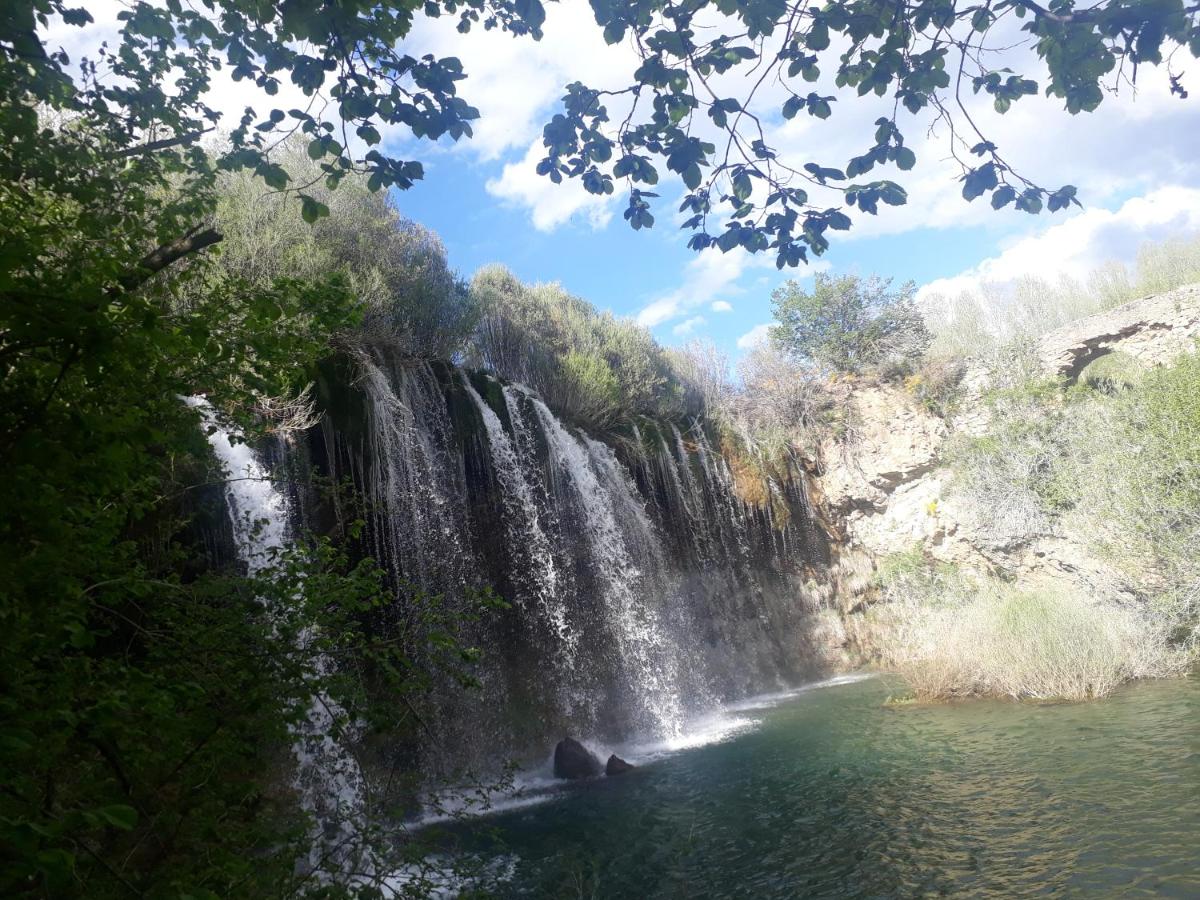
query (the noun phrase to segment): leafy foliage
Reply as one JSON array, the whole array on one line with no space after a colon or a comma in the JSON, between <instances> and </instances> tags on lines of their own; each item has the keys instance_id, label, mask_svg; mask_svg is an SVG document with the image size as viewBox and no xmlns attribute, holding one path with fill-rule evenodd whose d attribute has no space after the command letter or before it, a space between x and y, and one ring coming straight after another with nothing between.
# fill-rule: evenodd
<instances>
[{"instance_id":1,"label":"leafy foliage","mask_svg":"<svg viewBox=\"0 0 1200 900\"><path fill-rule=\"evenodd\" d=\"M543 130L546 153L537 170L555 182L577 177L591 194L613 194L620 178L628 187L626 219L635 230L653 225L648 201L667 172L679 177L687 190L680 208L694 248L774 253L778 267L795 265L827 250L830 232L852 227L851 211L874 216L881 205L905 204L908 193L882 169L912 170L917 158L906 142L907 119L929 112L948 125L949 150L961 168L962 196L969 201L988 195L994 209L1011 206L1032 214L1077 205L1075 186L1043 187L1021 175L992 139L982 133L962 102L967 93L986 97L1002 115L1024 98L1042 92L1061 101L1068 114L1096 111L1106 93L1139 69L1166 64L1173 92L1187 98L1168 59L1172 45L1183 45L1200 57L1200 6L1185 0L1106 0L1081 9L1069 0L1045 7L1031 0L1007 0L986 4L948 0L837 0L820 6L774 0L733 3L698 0L593 0L591 6L609 44L628 40L641 62L627 87L603 91L577 82L568 85L561 110ZM890 101L863 153L848 160L788 159L767 141L777 117L829 119L843 102L873 95ZM993 67L997 54L1024 38L1033 45L1035 76Z\"/></svg>"},{"instance_id":2,"label":"leafy foliage","mask_svg":"<svg viewBox=\"0 0 1200 900\"><path fill-rule=\"evenodd\" d=\"M205 250L223 239L212 217L237 220L235 203L219 208L218 192L251 173L311 223L328 223L327 191L357 172L368 188L406 186L421 174L418 163L347 151L347 129L368 145L379 142L374 122L408 127L418 137L466 135L473 112L454 93L462 72L455 61L412 58L394 48L414 21L407 5L131 4L121 13L122 33L69 76L70 59L44 46L38 29L59 16L68 26L86 26L92 17L57 0L10 4L0 17L0 889L7 896L276 896L305 890L329 892L318 880L296 881L295 861L307 855L311 829L287 788L288 730L315 693L337 696L354 716L375 722L366 695L335 666L319 675L313 659L334 649L363 661L357 671L398 696L420 685L434 659L403 643L366 643L361 625L384 599L370 564L355 567L321 542L281 561L261 578L240 576L214 548L221 530L219 483L198 419L178 398L201 393L247 429L264 398L295 398L336 336L363 327L364 303L380 295L336 271L352 253L335 251L335 265L256 267L235 245L220 271ZM218 120L204 97L217 66L274 94L283 78L314 99L308 110L249 111L211 152L199 143ZM535 33L540 4L453 4L468 27L474 21ZM411 250L396 266L424 259L431 274L453 282L427 234L411 243L381 200L373 207L380 230ZM298 186L285 166L290 147L280 140L294 131L307 137L305 150L324 187ZM367 320L385 318L389 328L410 327L390 306L366 304ZM452 629L441 629L446 653L456 653ZM322 635L316 644L290 640L302 632ZM380 277L392 295L409 294Z\"/></svg>"},{"instance_id":3,"label":"leafy foliage","mask_svg":"<svg viewBox=\"0 0 1200 900\"><path fill-rule=\"evenodd\" d=\"M301 220L284 196L267 190L246 172L224 175L218 182L217 226L223 235L219 264L209 269L210 278L234 278L262 284L283 276L316 280L340 271L363 314L362 322L341 336L342 341L388 344L412 355L448 359L457 356L476 325L478 313L465 284L448 265L445 247L435 233L399 215L393 200L385 193L371 193L364 175L348 174L335 191L321 185L309 189L331 212L311 226ZM292 142L280 150L289 169L302 175L317 173L319 168Z\"/></svg>"},{"instance_id":4,"label":"leafy foliage","mask_svg":"<svg viewBox=\"0 0 1200 900\"><path fill-rule=\"evenodd\" d=\"M900 363L918 358L929 345L930 335L914 302L915 286L910 283L893 292L890 280L876 278L864 279L851 275L836 277L817 272L812 293L806 292L793 280L773 292L772 298L777 325L772 328L772 340L789 353L838 372L857 372L889 362Z\"/></svg>"}]
</instances>

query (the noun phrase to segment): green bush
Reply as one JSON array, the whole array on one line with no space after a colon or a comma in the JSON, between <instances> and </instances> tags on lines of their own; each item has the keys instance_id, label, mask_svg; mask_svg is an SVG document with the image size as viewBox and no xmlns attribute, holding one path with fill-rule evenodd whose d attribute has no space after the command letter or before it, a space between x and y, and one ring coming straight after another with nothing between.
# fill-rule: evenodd
<instances>
[{"instance_id":1,"label":"green bush","mask_svg":"<svg viewBox=\"0 0 1200 900\"><path fill-rule=\"evenodd\" d=\"M1087 390L1108 394L1116 393L1131 388L1145 371L1145 367L1134 357L1119 351L1115 351L1104 354L1086 365L1077 378L1077 386Z\"/></svg>"},{"instance_id":2,"label":"green bush","mask_svg":"<svg viewBox=\"0 0 1200 900\"><path fill-rule=\"evenodd\" d=\"M478 320L478 312L466 285L449 266L445 248L437 234L401 216L386 192L371 193L364 178L347 174L333 191L326 187L318 167L298 147L280 148L290 170L312 184L306 191L331 211L309 226L296 215L293 198L267 190L252 174L242 172L221 178L216 220L225 237L220 246L220 264L212 270L209 277L263 284L282 276L315 281L336 272L343 274L364 312L360 325L342 336L350 341L390 345L414 356L452 359L460 355Z\"/></svg>"},{"instance_id":3,"label":"green bush","mask_svg":"<svg viewBox=\"0 0 1200 900\"><path fill-rule=\"evenodd\" d=\"M772 329L772 340L789 353L834 371L859 373L872 370L892 375L907 375L911 363L922 355L928 346L931 336L915 303L915 285L908 283L895 290L891 289L891 280L874 277L864 279L854 275L836 277L816 272L812 292L804 291L795 280L790 280L771 295L777 324Z\"/></svg>"},{"instance_id":4,"label":"green bush","mask_svg":"<svg viewBox=\"0 0 1200 900\"><path fill-rule=\"evenodd\" d=\"M606 431L641 416L674 419L703 411L703 400L698 387L685 381L685 373L676 371L670 354L657 344L647 330L630 321L599 310L581 298L569 294L556 284L526 285L501 266L481 268L470 284L470 296L481 317L467 355L468 362L512 381L521 382L538 392L554 411L579 424Z\"/></svg>"},{"instance_id":5,"label":"green bush","mask_svg":"<svg viewBox=\"0 0 1200 900\"><path fill-rule=\"evenodd\" d=\"M1152 587L1159 613L1172 619L1188 641L1195 642L1200 599L1200 355L1187 354L1169 366L1145 372L1135 384L1114 396L1100 396L1076 405L1063 433L1068 447L1055 471L1054 491L1070 500L1066 525L1088 536L1093 547L1136 580Z\"/></svg>"}]
</instances>

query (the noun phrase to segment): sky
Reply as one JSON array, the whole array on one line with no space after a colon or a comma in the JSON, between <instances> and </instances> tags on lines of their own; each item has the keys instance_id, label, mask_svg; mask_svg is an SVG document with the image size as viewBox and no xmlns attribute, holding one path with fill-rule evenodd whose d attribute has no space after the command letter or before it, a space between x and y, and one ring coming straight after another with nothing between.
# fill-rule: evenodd
<instances>
[{"instance_id":1,"label":"sky","mask_svg":"<svg viewBox=\"0 0 1200 900\"><path fill-rule=\"evenodd\" d=\"M459 35L452 19L420 20L406 42L414 55L458 56L468 74L459 93L482 113L473 138L456 144L419 142L400 132L385 133L385 150L424 162L426 179L394 198L402 214L439 232L453 266L467 277L483 265L500 262L526 281L556 282L603 309L644 323L665 345L708 338L734 359L763 336L771 320L770 292L790 277L810 286L814 270L876 274L920 285L921 296L970 290L983 281L1002 284L1026 275L1078 277L1109 259L1131 263L1141 243L1200 231L1200 60L1182 78L1194 98L1185 102L1170 95L1165 72L1149 69L1104 102L1097 113L1070 116L1048 97L1027 97L1001 118L982 105L971 112L1021 172L1042 185L1076 184L1084 208L1036 217L1010 209L994 212L985 198L969 204L962 199L944 128L932 128L927 120L900 122L919 163L910 173L888 173L908 189L908 205L881 208L878 217L856 214L852 231L832 233L833 247L811 266L778 272L770 255L689 251L675 211L683 185L661 182L655 228L635 232L622 220L622 191L605 200L588 195L576 184L553 185L533 171L541 152L541 127L557 110L564 85L576 79L598 87L624 85L636 64L631 47L605 45L585 0L549 3L542 41L480 30ZM767 122L771 142L784 158L838 165L871 146L875 118L887 108L819 84L815 88L840 97L829 120L801 116ZM88 6L98 22L85 31L53 26L48 36L77 58L116 26L116 0L97 0ZM245 86L217 80L211 103L235 119L250 98ZM286 89L273 103L289 106ZM725 86L733 97L739 88L735 80Z\"/></svg>"}]
</instances>

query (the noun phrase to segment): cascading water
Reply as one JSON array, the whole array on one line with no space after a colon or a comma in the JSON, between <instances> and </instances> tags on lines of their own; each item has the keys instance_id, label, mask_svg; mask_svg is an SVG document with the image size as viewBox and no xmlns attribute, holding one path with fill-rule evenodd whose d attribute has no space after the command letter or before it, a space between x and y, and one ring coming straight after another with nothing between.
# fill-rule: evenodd
<instances>
[{"instance_id":1,"label":"cascading water","mask_svg":"<svg viewBox=\"0 0 1200 900\"><path fill-rule=\"evenodd\" d=\"M335 722L345 719L344 709L319 689L314 695L303 724L295 730L293 748L296 760L294 781L304 810L312 816L318 830L307 863L312 868L362 872L363 860L357 858L362 848L356 838L363 827L365 814L363 773L348 746L334 739ZM265 572L290 544L291 514L287 497L249 444L235 441L203 398L193 397L185 401L200 411L210 445L226 473L225 497L238 555L251 576ZM309 652L317 637L311 629L304 629L297 637L298 649ZM316 654L314 665L318 677L329 675L329 659Z\"/></svg>"},{"instance_id":2,"label":"cascading water","mask_svg":"<svg viewBox=\"0 0 1200 900\"><path fill-rule=\"evenodd\" d=\"M505 758L538 756L565 733L598 739L671 738L720 700L783 687L806 675L806 609L802 572L822 551L807 529L802 489L771 483L761 491L771 502L745 501L725 457L711 447L702 427L680 428L647 420L620 444L603 442L564 423L533 392L446 364L412 361L378 349L354 358L356 392L329 390L320 439L309 444L315 469L337 481L349 475L367 499L368 539L361 551L377 557L396 585L395 621L409 615L413 587L438 595L445 610L467 609L463 596L479 586L492 585L512 607L463 627L462 639L482 649L477 691L465 692L455 683L433 686L415 741L420 769L447 772L446 763L486 767Z\"/></svg>"},{"instance_id":3,"label":"cascading water","mask_svg":"<svg viewBox=\"0 0 1200 900\"><path fill-rule=\"evenodd\" d=\"M531 399L550 449L550 459L560 479L570 483L583 513L584 539L599 579L602 606L607 611L637 704L642 707L643 723L665 734L676 734L682 726L682 710L679 696L677 648L660 627L658 618L647 597L648 585L634 559L618 521L614 505L614 493L602 485L592 465L592 458L582 440L570 434L540 399ZM627 490L616 490L627 510L634 503Z\"/></svg>"}]
</instances>

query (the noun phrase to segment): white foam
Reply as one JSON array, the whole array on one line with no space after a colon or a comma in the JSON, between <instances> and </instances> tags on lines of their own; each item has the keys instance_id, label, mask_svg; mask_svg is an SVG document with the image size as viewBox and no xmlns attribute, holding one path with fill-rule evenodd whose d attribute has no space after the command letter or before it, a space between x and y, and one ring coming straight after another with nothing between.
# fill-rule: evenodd
<instances>
[{"instance_id":1,"label":"white foam","mask_svg":"<svg viewBox=\"0 0 1200 900\"><path fill-rule=\"evenodd\" d=\"M635 765L645 765L681 752L725 741L753 730L761 724L762 718L742 714L753 711L770 709L796 697L815 690L863 681L874 676L870 674L848 674L834 677L788 690L759 695L722 706L718 711L687 721L679 734L665 738L609 744L597 739L583 739L582 743L593 750L602 761L613 753ZM429 795L425 804L426 812L410 822L410 827L420 828L439 823L493 815L556 801L570 796L570 783L554 777L551 753L538 767L521 771L514 776L510 787L494 791L460 788Z\"/></svg>"}]
</instances>

